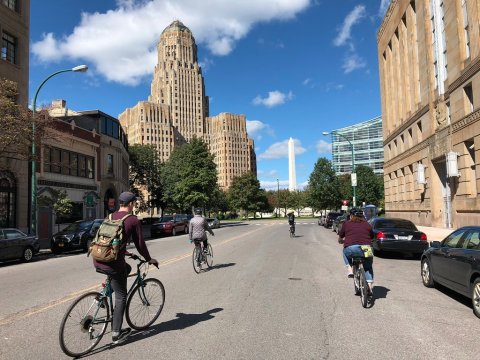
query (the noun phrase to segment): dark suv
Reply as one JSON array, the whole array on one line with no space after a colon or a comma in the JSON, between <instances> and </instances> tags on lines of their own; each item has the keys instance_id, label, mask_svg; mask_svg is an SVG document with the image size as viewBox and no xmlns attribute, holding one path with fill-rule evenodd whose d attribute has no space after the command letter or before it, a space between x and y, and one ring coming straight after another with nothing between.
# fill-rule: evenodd
<instances>
[{"instance_id":1,"label":"dark suv","mask_svg":"<svg viewBox=\"0 0 480 360\"><path fill-rule=\"evenodd\" d=\"M188 219L187 214L175 214L173 215L165 215L160 218L158 222L153 223L151 226L151 238L163 235L171 235L176 236L179 232L188 233Z\"/></svg>"},{"instance_id":2,"label":"dark suv","mask_svg":"<svg viewBox=\"0 0 480 360\"><path fill-rule=\"evenodd\" d=\"M65 251L81 249L87 252L93 238L95 237L97 231L104 219L97 219L93 220L81 220L73 223L61 231L53 235L51 239L51 249L54 254L57 254Z\"/></svg>"},{"instance_id":3,"label":"dark suv","mask_svg":"<svg viewBox=\"0 0 480 360\"><path fill-rule=\"evenodd\" d=\"M333 223L334 220L338 217L342 215L342 213L336 212L329 212L326 217L324 222L324 226L325 228L329 228L332 227Z\"/></svg>"}]
</instances>

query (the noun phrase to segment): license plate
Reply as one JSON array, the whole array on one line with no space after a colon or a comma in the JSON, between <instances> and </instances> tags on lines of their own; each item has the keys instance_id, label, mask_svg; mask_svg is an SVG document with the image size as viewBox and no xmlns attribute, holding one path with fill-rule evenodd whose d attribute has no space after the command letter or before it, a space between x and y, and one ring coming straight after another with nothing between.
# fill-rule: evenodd
<instances>
[{"instance_id":1,"label":"license plate","mask_svg":"<svg viewBox=\"0 0 480 360\"><path fill-rule=\"evenodd\" d=\"M64 243L58 243L58 247L64 247Z\"/></svg>"},{"instance_id":2,"label":"license plate","mask_svg":"<svg viewBox=\"0 0 480 360\"><path fill-rule=\"evenodd\" d=\"M401 240L407 240L410 238L407 236L398 236L398 239Z\"/></svg>"}]
</instances>

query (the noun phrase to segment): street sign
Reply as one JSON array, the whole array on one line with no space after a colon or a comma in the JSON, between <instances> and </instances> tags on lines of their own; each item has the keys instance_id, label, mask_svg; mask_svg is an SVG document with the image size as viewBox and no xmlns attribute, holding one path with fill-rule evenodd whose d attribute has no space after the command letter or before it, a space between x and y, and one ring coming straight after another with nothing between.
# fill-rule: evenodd
<instances>
[{"instance_id":1,"label":"street sign","mask_svg":"<svg viewBox=\"0 0 480 360\"><path fill-rule=\"evenodd\" d=\"M356 173L352 173L351 176L351 180L352 186L356 187L357 185L357 177Z\"/></svg>"},{"instance_id":2,"label":"street sign","mask_svg":"<svg viewBox=\"0 0 480 360\"><path fill-rule=\"evenodd\" d=\"M342 204L345 206L348 205L349 201L350 200L342 200Z\"/></svg>"},{"instance_id":3,"label":"street sign","mask_svg":"<svg viewBox=\"0 0 480 360\"><path fill-rule=\"evenodd\" d=\"M348 210L348 206L344 205L341 207L342 212L343 211L347 211Z\"/></svg>"}]
</instances>

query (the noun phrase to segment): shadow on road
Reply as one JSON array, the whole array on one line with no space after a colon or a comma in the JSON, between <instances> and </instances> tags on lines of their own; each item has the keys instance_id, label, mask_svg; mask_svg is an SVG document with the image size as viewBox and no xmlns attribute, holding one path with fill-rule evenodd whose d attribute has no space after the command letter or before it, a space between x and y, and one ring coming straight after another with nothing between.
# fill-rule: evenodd
<instances>
[{"instance_id":1,"label":"shadow on road","mask_svg":"<svg viewBox=\"0 0 480 360\"><path fill-rule=\"evenodd\" d=\"M443 286L439 284L435 284L435 289L436 289L441 292L445 295L469 308L473 310L472 304L472 300L471 299L460 294Z\"/></svg>"},{"instance_id":2,"label":"shadow on road","mask_svg":"<svg viewBox=\"0 0 480 360\"><path fill-rule=\"evenodd\" d=\"M373 291L373 295L375 300L381 299L385 299L387 297L387 293L391 290L382 286L374 286Z\"/></svg>"},{"instance_id":3,"label":"shadow on road","mask_svg":"<svg viewBox=\"0 0 480 360\"><path fill-rule=\"evenodd\" d=\"M205 269L205 271L210 271L212 270L224 268L234 266L237 264L235 263L228 263L224 264L220 264L214 265L210 268Z\"/></svg>"},{"instance_id":4,"label":"shadow on road","mask_svg":"<svg viewBox=\"0 0 480 360\"><path fill-rule=\"evenodd\" d=\"M374 252L375 257L386 259L397 260L406 260L419 261L420 259L420 255L410 254L406 253L388 252L383 251L380 253L377 251Z\"/></svg>"}]
</instances>

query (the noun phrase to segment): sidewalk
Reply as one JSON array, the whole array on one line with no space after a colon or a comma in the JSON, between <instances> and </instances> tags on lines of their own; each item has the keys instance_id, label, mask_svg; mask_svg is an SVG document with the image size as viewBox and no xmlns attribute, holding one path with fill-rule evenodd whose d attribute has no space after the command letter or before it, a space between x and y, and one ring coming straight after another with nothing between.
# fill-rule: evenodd
<instances>
[{"instance_id":1,"label":"sidewalk","mask_svg":"<svg viewBox=\"0 0 480 360\"><path fill-rule=\"evenodd\" d=\"M431 227L421 226L417 226L418 230L423 232L427 235L427 239L429 242L432 241L440 241L442 240L456 229L452 228L452 229L445 228Z\"/></svg>"}]
</instances>

